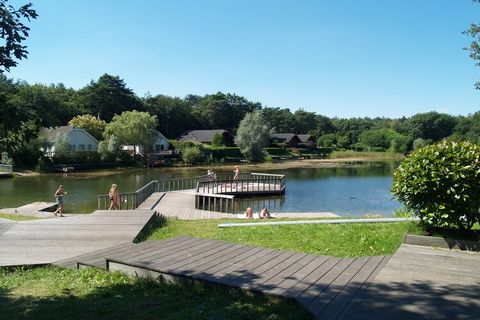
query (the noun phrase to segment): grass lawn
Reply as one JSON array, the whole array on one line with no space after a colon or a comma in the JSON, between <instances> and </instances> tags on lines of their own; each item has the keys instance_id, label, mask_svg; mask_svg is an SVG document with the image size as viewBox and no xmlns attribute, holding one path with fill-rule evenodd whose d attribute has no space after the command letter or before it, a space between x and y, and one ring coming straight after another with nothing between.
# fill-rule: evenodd
<instances>
[{"instance_id":1,"label":"grass lawn","mask_svg":"<svg viewBox=\"0 0 480 320\"><path fill-rule=\"evenodd\" d=\"M159 240L183 235L211 239L215 239L244 244L323 255L342 257L347 257L381 255L392 255L403 241L403 237L406 232L420 232L420 226L412 222L404 223L342 224L315 224L268 226L218 228L216 224L228 222L224 220L204 220L186 221L167 219L157 228L152 231L147 238L151 240Z\"/></svg>"},{"instance_id":2,"label":"grass lawn","mask_svg":"<svg viewBox=\"0 0 480 320\"><path fill-rule=\"evenodd\" d=\"M159 284L149 281L126 276L117 272L111 273L97 269L75 270L52 267L12 270L0 269L0 318L5 319L163 319L275 319L312 319L311 315L293 301L263 296L253 296L239 290L214 287L191 287L187 289L174 285Z\"/></svg>"},{"instance_id":3,"label":"grass lawn","mask_svg":"<svg viewBox=\"0 0 480 320\"><path fill-rule=\"evenodd\" d=\"M19 215L9 214L5 214L0 212L0 218L8 219L16 221L20 221L35 220L39 218L28 216Z\"/></svg>"}]
</instances>

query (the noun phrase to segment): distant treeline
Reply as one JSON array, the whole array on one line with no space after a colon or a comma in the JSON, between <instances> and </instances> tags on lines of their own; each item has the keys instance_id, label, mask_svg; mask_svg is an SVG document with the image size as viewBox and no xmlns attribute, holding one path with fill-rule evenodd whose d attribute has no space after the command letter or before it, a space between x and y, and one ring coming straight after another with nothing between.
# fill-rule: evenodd
<instances>
[{"instance_id":1,"label":"distant treeline","mask_svg":"<svg viewBox=\"0 0 480 320\"><path fill-rule=\"evenodd\" d=\"M436 112L420 113L408 118L393 119L389 118L331 118L301 109L292 113L288 108L264 107L260 102L253 102L234 94L220 92L203 96L189 95L183 98L160 95L150 95L139 97L117 76L105 74L78 90L67 88L62 83L53 85L31 84L21 81L16 82L0 74L0 153L5 151L15 158L28 163L30 157L34 164L38 159L38 149L35 141L41 128L66 125L73 117L84 114L91 114L109 123L115 114L133 110L146 111L158 118L158 130L168 138L174 139L187 130L200 129L227 129L235 133L239 123L246 114L255 110L262 110L264 118L278 133L308 133L314 136L319 146L334 147L338 149L346 149L376 151L389 150L397 152L406 152L421 146L449 137L456 140L469 140L477 143L480 131L480 112L466 116L453 116Z\"/></svg>"}]
</instances>

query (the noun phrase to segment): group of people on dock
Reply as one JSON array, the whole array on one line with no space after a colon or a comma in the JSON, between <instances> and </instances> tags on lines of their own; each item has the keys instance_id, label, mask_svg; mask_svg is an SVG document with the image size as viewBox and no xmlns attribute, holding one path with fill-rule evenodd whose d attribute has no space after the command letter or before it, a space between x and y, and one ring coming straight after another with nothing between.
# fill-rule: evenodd
<instances>
[{"instance_id":1,"label":"group of people on dock","mask_svg":"<svg viewBox=\"0 0 480 320\"><path fill-rule=\"evenodd\" d=\"M271 218L270 212L269 212L268 208L262 208L261 213L260 211L259 218L262 219L266 219ZM254 213L252 208L250 207L248 207L245 212L245 217L248 219L253 219L254 217Z\"/></svg>"}]
</instances>

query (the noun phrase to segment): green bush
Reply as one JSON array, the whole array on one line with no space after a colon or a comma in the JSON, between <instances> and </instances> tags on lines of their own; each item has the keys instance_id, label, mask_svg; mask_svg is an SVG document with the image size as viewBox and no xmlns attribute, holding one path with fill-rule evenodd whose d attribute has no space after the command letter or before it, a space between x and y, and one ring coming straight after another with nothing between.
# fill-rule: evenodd
<instances>
[{"instance_id":1,"label":"green bush","mask_svg":"<svg viewBox=\"0 0 480 320\"><path fill-rule=\"evenodd\" d=\"M206 158L205 149L202 149L199 145L195 145L193 146L184 148L182 151L182 155L183 161L187 164L192 164L205 162Z\"/></svg>"},{"instance_id":2,"label":"green bush","mask_svg":"<svg viewBox=\"0 0 480 320\"><path fill-rule=\"evenodd\" d=\"M207 153L211 154L211 158L217 160L215 161L219 161L224 158L243 158L243 156L238 147L228 147L210 146L206 146L206 153Z\"/></svg>"},{"instance_id":3,"label":"green bush","mask_svg":"<svg viewBox=\"0 0 480 320\"><path fill-rule=\"evenodd\" d=\"M424 147L414 152L403 161L394 174L392 192L406 207L419 217L424 225L431 227L447 228L456 227L460 229L471 229L474 224L480 221L480 147L469 142L460 142L444 141L437 144Z\"/></svg>"},{"instance_id":4,"label":"green bush","mask_svg":"<svg viewBox=\"0 0 480 320\"><path fill-rule=\"evenodd\" d=\"M284 148L280 148L268 147L263 149L271 156L289 156L289 151Z\"/></svg>"},{"instance_id":5,"label":"green bush","mask_svg":"<svg viewBox=\"0 0 480 320\"><path fill-rule=\"evenodd\" d=\"M101 158L100 154L95 151L84 151L86 152L81 152L62 154L58 155L57 153L52 159L52 163L55 164L97 164L101 162Z\"/></svg>"}]
</instances>

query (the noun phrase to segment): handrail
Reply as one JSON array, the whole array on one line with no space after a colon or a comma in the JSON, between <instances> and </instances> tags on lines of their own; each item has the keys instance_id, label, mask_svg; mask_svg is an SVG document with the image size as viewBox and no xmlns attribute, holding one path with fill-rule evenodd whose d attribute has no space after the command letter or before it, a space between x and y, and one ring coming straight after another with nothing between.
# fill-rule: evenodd
<instances>
[{"instance_id":1,"label":"handrail","mask_svg":"<svg viewBox=\"0 0 480 320\"><path fill-rule=\"evenodd\" d=\"M119 194L119 201L118 205L120 210L131 210L135 209L149 197L154 193L158 191L158 180L153 180L141 188L134 192L122 193ZM110 204L109 194L97 195L97 210L106 210Z\"/></svg>"},{"instance_id":2,"label":"handrail","mask_svg":"<svg viewBox=\"0 0 480 320\"><path fill-rule=\"evenodd\" d=\"M252 173L245 179L239 179L235 180L231 179L220 179L205 181L198 181L196 192L198 193L211 194L244 194L267 193L274 194L279 193L283 193L285 188L285 175L258 173Z\"/></svg>"},{"instance_id":3,"label":"handrail","mask_svg":"<svg viewBox=\"0 0 480 320\"><path fill-rule=\"evenodd\" d=\"M13 165L4 164L0 164L0 172L12 173L13 171Z\"/></svg>"}]
</instances>

